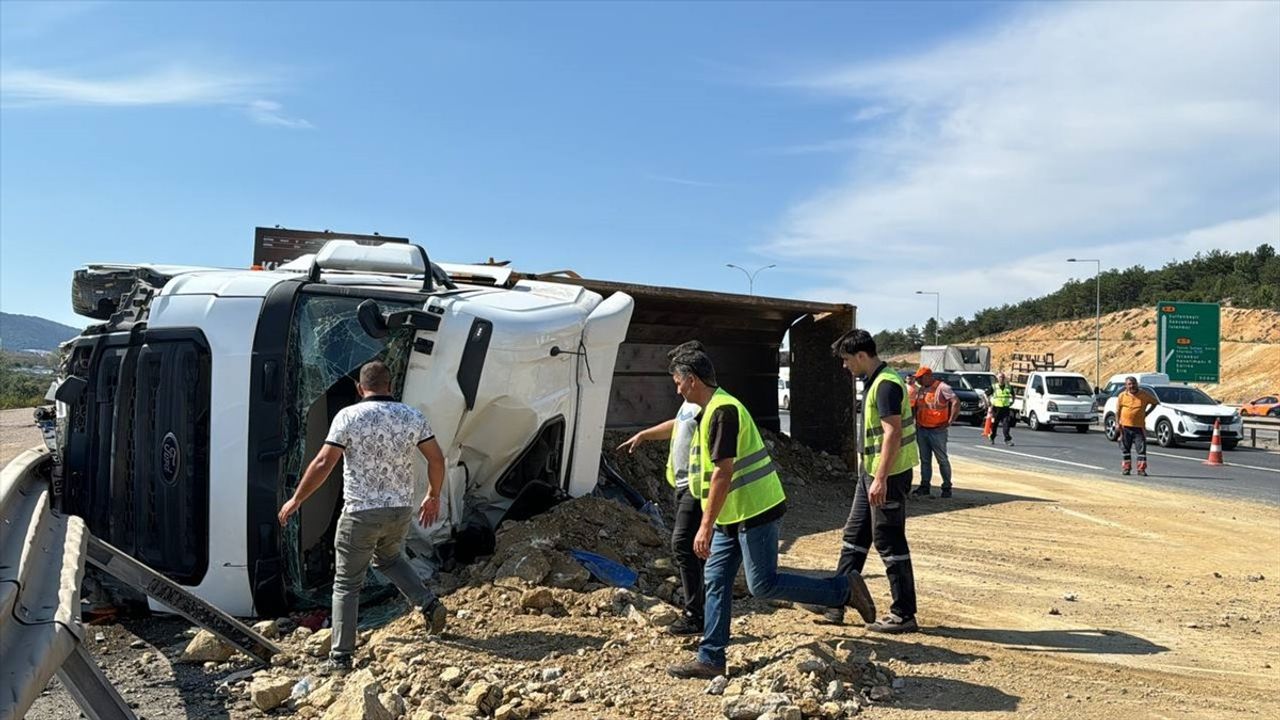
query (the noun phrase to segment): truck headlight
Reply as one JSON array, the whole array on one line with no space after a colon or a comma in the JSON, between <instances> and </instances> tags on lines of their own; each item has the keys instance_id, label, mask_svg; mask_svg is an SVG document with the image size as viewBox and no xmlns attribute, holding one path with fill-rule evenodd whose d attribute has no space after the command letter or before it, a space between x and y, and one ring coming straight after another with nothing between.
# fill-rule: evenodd
<instances>
[{"instance_id":1,"label":"truck headlight","mask_svg":"<svg viewBox=\"0 0 1280 720\"><path fill-rule=\"evenodd\" d=\"M1233 414L1230 419L1230 424L1235 424L1241 422L1242 418L1241 412L1237 410Z\"/></svg>"},{"instance_id":2,"label":"truck headlight","mask_svg":"<svg viewBox=\"0 0 1280 720\"><path fill-rule=\"evenodd\" d=\"M1050 412L1058 412L1058 407L1056 402L1051 401L1047 403L1047 410Z\"/></svg>"}]
</instances>

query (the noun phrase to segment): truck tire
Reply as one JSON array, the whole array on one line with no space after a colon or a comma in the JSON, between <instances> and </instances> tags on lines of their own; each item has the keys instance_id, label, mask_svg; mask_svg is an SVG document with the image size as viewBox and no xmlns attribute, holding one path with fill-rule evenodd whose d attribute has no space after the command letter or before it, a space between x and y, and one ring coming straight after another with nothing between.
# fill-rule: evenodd
<instances>
[{"instance_id":1,"label":"truck tire","mask_svg":"<svg viewBox=\"0 0 1280 720\"><path fill-rule=\"evenodd\" d=\"M1103 422L1104 432L1107 439L1111 441L1116 441L1118 438L1119 432L1115 414L1107 414L1104 418Z\"/></svg>"},{"instance_id":2,"label":"truck tire","mask_svg":"<svg viewBox=\"0 0 1280 720\"><path fill-rule=\"evenodd\" d=\"M1228 440L1222 440L1222 448L1224 451L1228 451L1236 449L1239 441L1238 439L1232 439Z\"/></svg>"},{"instance_id":3,"label":"truck tire","mask_svg":"<svg viewBox=\"0 0 1280 720\"><path fill-rule=\"evenodd\" d=\"M1051 429L1051 426L1040 423L1036 414L1035 411L1031 411L1028 417L1028 422L1029 428L1033 431L1042 431Z\"/></svg>"},{"instance_id":4,"label":"truck tire","mask_svg":"<svg viewBox=\"0 0 1280 720\"><path fill-rule=\"evenodd\" d=\"M1156 426L1157 441L1160 446L1167 448L1176 447L1178 443L1176 434L1174 432L1171 423L1166 419L1161 419Z\"/></svg>"}]
</instances>

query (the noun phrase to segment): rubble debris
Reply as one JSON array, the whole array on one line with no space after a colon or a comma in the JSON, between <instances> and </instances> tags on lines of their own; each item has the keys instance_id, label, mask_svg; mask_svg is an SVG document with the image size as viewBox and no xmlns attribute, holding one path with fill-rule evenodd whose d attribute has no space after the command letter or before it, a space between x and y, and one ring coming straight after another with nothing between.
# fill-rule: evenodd
<instances>
[{"instance_id":1,"label":"rubble debris","mask_svg":"<svg viewBox=\"0 0 1280 720\"><path fill-rule=\"evenodd\" d=\"M1256 574L1252 574L1247 577L1248 582L1260 582L1265 580L1265 576L1260 573Z\"/></svg>"},{"instance_id":2,"label":"rubble debris","mask_svg":"<svg viewBox=\"0 0 1280 720\"><path fill-rule=\"evenodd\" d=\"M207 630L199 630L185 648L179 661L184 663L199 664L212 662L216 664L226 662L235 654L235 649L224 643L216 636Z\"/></svg>"},{"instance_id":3,"label":"rubble debris","mask_svg":"<svg viewBox=\"0 0 1280 720\"><path fill-rule=\"evenodd\" d=\"M307 653L314 657L324 657L328 655L332 648L332 628L325 628L315 632L308 636L304 644L304 648Z\"/></svg>"},{"instance_id":4,"label":"rubble debris","mask_svg":"<svg viewBox=\"0 0 1280 720\"><path fill-rule=\"evenodd\" d=\"M287 677L264 675L255 677L248 690L251 700L255 707L265 712L272 710L284 703L291 695L295 682Z\"/></svg>"},{"instance_id":5,"label":"rubble debris","mask_svg":"<svg viewBox=\"0 0 1280 720\"><path fill-rule=\"evenodd\" d=\"M395 720L396 716L383 703L380 697L384 690L383 686L374 676L371 670L366 668L358 671L347 678L341 693L327 709L323 716L324 720L344 720L348 718L361 718L365 720Z\"/></svg>"}]
</instances>

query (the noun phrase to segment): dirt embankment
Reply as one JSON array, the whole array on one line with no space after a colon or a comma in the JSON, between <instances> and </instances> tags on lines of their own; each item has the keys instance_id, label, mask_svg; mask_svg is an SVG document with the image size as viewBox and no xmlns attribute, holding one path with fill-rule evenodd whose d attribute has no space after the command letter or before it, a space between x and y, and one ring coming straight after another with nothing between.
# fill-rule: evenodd
<instances>
[{"instance_id":1,"label":"dirt embankment","mask_svg":"<svg viewBox=\"0 0 1280 720\"><path fill-rule=\"evenodd\" d=\"M1230 404L1239 404L1269 393L1280 393L1280 311L1223 308L1221 316L1220 383L1197 385L1212 396ZM1029 326L978 339L973 343L991 346L993 369L1010 368L1012 353L1054 353L1058 362L1070 359L1068 370L1082 373L1092 380L1096 369L1095 320L1090 318ZM1112 313L1101 317L1101 377L1104 383L1111 375L1129 372L1153 372L1156 368L1156 324L1152 308L1139 308ZM891 357L895 362L918 363L918 352Z\"/></svg>"}]
</instances>

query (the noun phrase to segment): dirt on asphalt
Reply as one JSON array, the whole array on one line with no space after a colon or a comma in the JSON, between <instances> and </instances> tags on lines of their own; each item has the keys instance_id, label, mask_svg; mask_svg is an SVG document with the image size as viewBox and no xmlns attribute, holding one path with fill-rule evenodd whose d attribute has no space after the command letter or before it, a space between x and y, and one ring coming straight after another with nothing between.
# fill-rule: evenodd
<instances>
[{"instance_id":1,"label":"dirt on asphalt","mask_svg":"<svg viewBox=\"0 0 1280 720\"><path fill-rule=\"evenodd\" d=\"M908 528L920 600L920 634L877 637L858 627L825 625L801 609L744 599L736 600L728 682L722 695L707 694L707 681L675 681L662 672L668 663L689 657L696 642L664 634L672 588L663 539L640 514L578 501L557 511L591 529L549 534L545 517L514 526L499 537L499 564L481 562L436 581L451 612L446 636L428 640L417 615L407 614L363 635L356 674L327 686L305 644L310 633L285 623L288 664L262 671L262 686L312 678L312 694L267 713L273 716L438 719L442 717L688 718L747 717L776 692L810 717L937 718L1227 718L1280 716L1280 592L1280 508L1068 475L1036 475L955 459L956 497L913 501ZM248 666L242 659L202 666L175 662L187 640L180 621L152 618L90 628L103 637L90 648L145 718L262 717L244 680L217 691L218 681ZM828 457L812 454L807 478L788 472L789 510L783 524L780 565L802 572L827 573L833 567L852 490L850 476ZM641 588L629 594L586 580L559 562L564 548L590 543L641 572ZM79 713L56 681L28 717L75 719ZM888 606L888 590L880 562L870 559L867 579L878 604Z\"/></svg>"}]
</instances>

